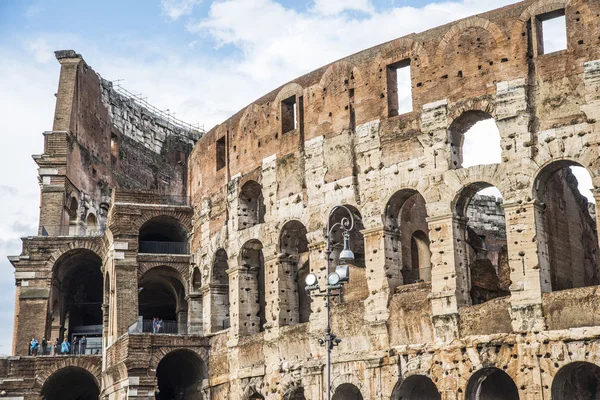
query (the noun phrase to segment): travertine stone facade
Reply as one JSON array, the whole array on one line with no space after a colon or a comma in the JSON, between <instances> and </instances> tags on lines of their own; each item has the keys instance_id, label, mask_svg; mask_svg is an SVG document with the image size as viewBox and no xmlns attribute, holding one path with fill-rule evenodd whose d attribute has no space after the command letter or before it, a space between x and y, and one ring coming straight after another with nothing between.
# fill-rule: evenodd
<instances>
[{"instance_id":1,"label":"travertine stone facade","mask_svg":"<svg viewBox=\"0 0 600 400\"><path fill-rule=\"evenodd\" d=\"M203 135L189 151L198 133L171 129L116 94L73 52L58 52L61 72L54 131L45 135L45 154L38 156L42 189L40 236L24 239L23 254L12 258L18 281L14 355L0 372L0 388L16 398L56 398L56 388L69 383L69 375L43 366L59 359L89 381L61 398L144 399L325 399L325 350L318 343L326 327L325 301L305 294L303 279L311 271L324 283L327 273L325 229L330 209L343 204L355 221L350 243L355 256L341 299L333 301L331 328L343 341L332 352L332 394L334 399L588 400L600 393L599 257L597 215L577 189L570 167L581 166L592 176L594 197L600 200L599 154L600 130L600 2L596 0L529 0L376 46L313 71L269 93ZM26 356L30 336L69 337L98 326L99 355L34 358ZM493 118L500 134L501 163L463 167L464 135L477 121ZM544 20L565 15L567 48L553 53L544 48ZM396 69L410 67L412 111L399 115ZM101 234L87 236L87 216L97 203ZM338 227L332 233L332 265L339 263L343 234ZM493 186L502 194L502 202L476 193ZM348 217L340 207L331 214L332 224ZM85 101L87 111L76 113L75 101ZM158 332L152 316L164 320ZM28 318L34 312L48 318Z\"/></svg>"}]
</instances>

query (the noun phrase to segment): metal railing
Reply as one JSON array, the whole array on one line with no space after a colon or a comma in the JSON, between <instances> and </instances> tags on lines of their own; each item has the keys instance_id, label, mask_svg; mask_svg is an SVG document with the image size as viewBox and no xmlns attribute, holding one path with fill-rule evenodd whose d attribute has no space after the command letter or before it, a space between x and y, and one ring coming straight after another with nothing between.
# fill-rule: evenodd
<instances>
[{"instance_id":1,"label":"metal railing","mask_svg":"<svg viewBox=\"0 0 600 400\"><path fill-rule=\"evenodd\" d=\"M105 228L93 227L89 227L89 228L84 225L41 225L38 231L38 236L78 236L99 237L104 236Z\"/></svg>"},{"instance_id":2,"label":"metal railing","mask_svg":"<svg viewBox=\"0 0 600 400\"><path fill-rule=\"evenodd\" d=\"M45 356L71 356L98 355L102 354L102 346L101 341L90 341L88 338L88 343L84 345L79 344L70 346L70 350L64 354L61 350L61 344L48 343L45 349L40 343L37 349L33 350L30 344L28 347L28 355L40 357Z\"/></svg>"},{"instance_id":3,"label":"metal railing","mask_svg":"<svg viewBox=\"0 0 600 400\"><path fill-rule=\"evenodd\" d=\"M146 254L189 254L189 250L187 242L173 242L151 241L139 241L139 248L138 252Z\"/></svg>"},{"instance_id":4,"label":"metal railing","mask_svg":"<svg viewBox=\"0 0 600 400\"><path fill-rule=\"evenodd\" d=\"M160 327L154 324L152 319L144 319L140 316L138 320L128 328L129 333L141 333L164 334L169 334L173 335L182 334L187 334L187 325L185 322L181 322L170 320L162 320L162 323Z\"/></svg>"}]
</instances>

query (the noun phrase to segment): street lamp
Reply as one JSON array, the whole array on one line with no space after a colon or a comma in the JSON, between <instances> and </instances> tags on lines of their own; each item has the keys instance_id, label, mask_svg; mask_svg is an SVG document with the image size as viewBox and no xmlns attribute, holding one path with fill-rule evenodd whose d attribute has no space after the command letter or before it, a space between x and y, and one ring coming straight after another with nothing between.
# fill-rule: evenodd
<instances>
[{"instance_id":1,"label":"street lamp","mask_svg":"<svg viewBox=\"0 0 600 400\"><path fill-rule=\"evenodd\" d=\"M309 295L320 297L325 297L325 305L327 316L327 323L324 338L318 340L319 344L326 346L327 354L326 362L327 374L327 399L331 400L331 350L341 342L341 339L331 332L330 319L330 297L337 296L341 296L341 290L344 284L349 282L349 266L344 264L354 260L354 254L350 248L350 232L354 226L354 218L352 213L346 206L338 205L331 209L328 216L326 238L326 248L325 252L327 263L326 271L327 275L327 283L324 290L319 287L317 276L312 273L308 274L305 279L306 290ZM339 260L343 265L337 265L335 271L330 272L330 257L332 252L331 243L331 237L333 230L339 226L343 231L343 249L340 253ZM341 221L331 225L331 221L334 211L341 210L349 215L342 217Z\"/></svg>"}]
</instances>

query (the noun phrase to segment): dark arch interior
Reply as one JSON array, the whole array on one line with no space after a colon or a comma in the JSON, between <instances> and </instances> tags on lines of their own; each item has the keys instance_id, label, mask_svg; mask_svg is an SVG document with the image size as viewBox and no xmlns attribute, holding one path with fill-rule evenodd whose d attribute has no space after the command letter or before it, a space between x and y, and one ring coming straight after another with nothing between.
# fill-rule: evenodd
<instances>
[{"instance_id":1,"label":"dark arch interior","mask_svg":"<svg viewBox=\"0 0 600 400\"><path fill-rule=\"evenodd\" d=\"M45 382L42 388L41 393L43 400L98 400L100 391L95 378L91 373L84 369L79 367L65 367L52 374Z\"/></svg>"},{"instance_id":2,"label":"dark arch interior","mask_svg":"<svg viewBox=\"0 0 600 400\"><path fill-rule=\"evenodd\" d=\"M60 328L58 332L52 331L46 339L51 340L67 338L71 341L74 336L86 335L88 339L88 352L94 350L96 344L100 344L102 317L103 285L103 276L101 271L102 261L94 252L84 249L78 249L66 253L56 262L53 275L53 293L52 298L53 304L52 319L60 319Z\"/></svg>"},{"instance_id":3,"label":"dark arch interior","mask_svg":"<svg viewBox=\"0 0 600 400\"><path fill-rule=\"evenodd\" d=\"M441 400L441 396L432 380L429 377L421 375L415 375L407 378L399 384L392 394L391 400Z\"/></svg>"},{"instance_id":4,"label":"dark arch interior","mask_svg":"<svg viewBox=\"0 0 600 400\"><path fill-rule=\"evenodd\" d=\"M254 181L248 181L241 188L239 196L239 203L238 210L239 222L238 231L264 222L265 208L261 185Z\"/></svg>"},{"instance_id":5,"label":"dark arch interior","mask_svg":"<svg viewBox=\"0 0 600 400\"><path fill-rule=\"evenodd\" d=\"M552 400L595 400L600 398L600 367L594 364L586 362L575 362L566 365L557 372L552 384Z\"/></svg>"},{"instance_id":6,"label":"dark arch interior","mask_svg":"<svg viewBox=\"0 0 600 400\"><path fill-rule=\"evenodd\" d=\"M283 400L306 400L303 387L299 387L287 393L283 398Z\"/></svg>"},{"instance_id":7,"label":"dark arch interior","mask_svg":"<svg viewBox=\"0 0 600 400\"><path fill-rule=\"evenodd\" d=\"M156 375L158 383L158 391L156 395L156 400L202 400L201 386L202 380L205 376L205 369L203 361L194 353L188 350L176 350L166 355L157 366Z\"/></svg>"},{"instance_id":8,"label":"dark arch interior","mask_svg":"<svg viewBox=\"0 0 600 400\"><path fill-rule=\"evenodd\" d=\"M154 317L162 319L164 323L163 326L164 330L158 333L185 333L180 331L183 327L187 318L187 303L185 300L185 291L176 271L166 267L156 267L145 273L139 280L139 291L138 295L139 309L139 315L143 317L144 323L143 328L144 332L152 332L152 327L151 322Z\"/></svg>"},{"instance_id":9,"label":"dark arch interior","mask_svg":"<svg viewBox=\"0 0 600 400\"><path fill-rule=\"evenodd\" d=\"M470 379L467 386L466 400L519 400L518 390L514 382L508 374L501 370L496 368L486 368L476 372Z\"/></svg>"},{"instance_id":10,"label":"dark arch interior","mask_svg":"<svg viewBox=\"0 0 600 400\"><path fill-rule=\"evenodd\" d=\"M363 397L359 389L354 385L349 383L345 383L338 386L335 391L332 397L332 400L363 400Z\"/></svg>"},{"instance_id":11,"label":"dark arch interior","mask_svg":"<svg viewBox=\"0 0 600 400\"><path fill-rule=\"evenodd\" d=\"M183 226L176 219L169 217L155 217L147 222L140 228L139 235L139 253L146 253L171 254L185 254L188 252L187 245L187 232Z\"/></svg>"},{"instance_id":12,"label":"dark arch interior","mask_svg":"<svg viewBox=\"0 0 600 400\"><path fill-rule=\"evenodd\" d=\"M561 290L596 285L600 284L600 274L598 266L599 251L596 221L589 211L595 207L589 203L588 199L579 192L577 180L570 167L581 166L569 161L558 161L550 164L544 168L536 178L534 185L534 197L543 203L541 219L543 234L546 239L550 280L552 290Z\"/></svg>"},{"instance_id":13,"label":"dark arch interior","mask_svg":"<svg viewBox=\"0 0 600 400\"><path fill-rule=\"evenodd\" d=\"M304 279L310 270L309 259L307 233L306 229L302 223L294 220L286 223L282 228L280 235L279 246L281 254L280 262L285 272L283 276L285 286L283 288L280 294L285 302L287 313L282 316L281 323L286 324L308 322L311 313L310 302L306 293Z\"/></svg>"}]
</instances>

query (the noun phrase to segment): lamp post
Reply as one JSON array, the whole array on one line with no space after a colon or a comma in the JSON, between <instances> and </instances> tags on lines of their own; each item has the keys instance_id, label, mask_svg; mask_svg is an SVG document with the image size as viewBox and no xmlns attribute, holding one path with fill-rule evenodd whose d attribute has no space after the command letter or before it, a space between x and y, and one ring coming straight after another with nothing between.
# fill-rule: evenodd
<instances>
[{"instance_id":1,"label":"lamp post","mask_svg":"<svg viewBox=\"0 0 600 400\"><path fill-rule=\"evenodd\" d=\"M341 342L341 339L331 332L330 319L330 298L341 295L341 290L344 284L349 281L349 269L348 265L338 265L334 271L330 273L330 266L331 262L330 257L332 252L331 241L331 236L334 229L338 227L343 230L343 249L339 255L340 263L354 261L354 255L350 248L350 232L354 226L354 218L352 212L345 206L339 205L332 208L328 215L326 237L326 249L325 253L327 262L326 267L327 279L327 283L324 290L319 287L317 276L312 273L308 274L305 279L306 288L307 294L317 297L325 297L325 305L327 317L327 322L324 339L319 339L319 344L326 346L327 392L327 399L331 400L331 350ZM341 220L331 225L331 221L333 214L338 210L343 210L348 216L343 216Z\"/></svg>"}]
</instances>

